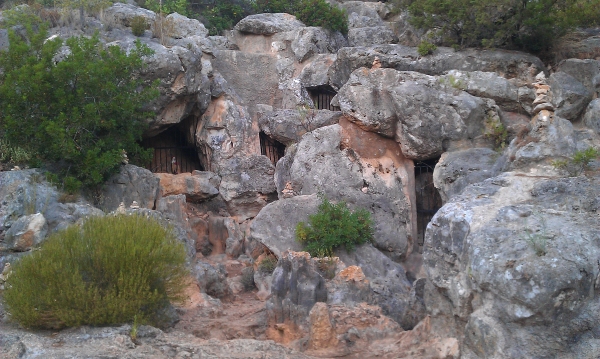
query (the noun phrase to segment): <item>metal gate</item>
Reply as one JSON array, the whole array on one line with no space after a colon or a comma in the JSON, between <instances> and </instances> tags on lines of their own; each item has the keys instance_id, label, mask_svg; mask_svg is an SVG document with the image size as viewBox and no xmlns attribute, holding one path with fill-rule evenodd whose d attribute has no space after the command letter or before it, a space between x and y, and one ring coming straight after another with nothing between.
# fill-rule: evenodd
<instances>
[{"instance_id":1,"label":"metal gate","mask_svg":"<svg viewBox=\"0 0 600 359\"><path fill-rule=\"evenodd\" d=\"M285 145L271 138L262 131L259 134L260 146L262 155L266 156L276 165L277 161L285 155Z\"/></svg>"},{"instance_id":2,"label":"metal gate","mask_svg":"<svg viewBox=\"0 0 600 359\"><path fill-rule=\"evenodd\" d=\"M420 253L422 250L426 227L432 218L442 205L442 199L434 185L433 180L433 171L439 159L420 161L414 161L415 179L416 205L417 209L417 222L418 234L417 243Z\"/></svg>"},{"instance_id":3,"label":"metal gate","mask_svg":"<svg viewBox=\"0 0 600 359\"><path fill-rule=\"evenodd\" d=\"M191 172L195 170L203 170L195 147L189 144L190 140L187 138L186 133L191 128L196 128L197 118L192 125L189 121L185 121L179 125L173 126L158 135L151 138L145 139L142 143L145 148L154 148L154 153L152 161L147 167L150 171L157 173L180 173ZM193 134L191 137L196 138Z\"/></svg>"},{"instance_id":4,"label":"metal gate","mask_svg":"<svg viewBox=\"0 0 600 359\"><path fill-rule=\"evenodd\" d=\"M307 89L310 95L315 107L315 109L320 110L324 109L332 111L340 111L339 107L331 105L331 102L336 93L334 90L327 87L316 87L318 88Z\"/></svg>"}]
</instances>

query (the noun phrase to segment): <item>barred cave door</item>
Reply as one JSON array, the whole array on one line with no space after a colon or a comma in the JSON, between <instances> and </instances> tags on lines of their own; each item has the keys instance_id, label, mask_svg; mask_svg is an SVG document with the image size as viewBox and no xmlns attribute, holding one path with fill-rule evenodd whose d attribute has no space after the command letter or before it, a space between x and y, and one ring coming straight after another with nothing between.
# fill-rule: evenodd
<instances>
[{"instance_id":1,"label":"barred cave door","mask_svg":"<svg viewBox=\"0 0 600 359\"><path fill-rule=\"evenodd\" d=\"M426 227L436 213L442 206L442 199L434 185L433 180L433 172L439 158L430 160L420 161L414 161L415 179L416 205L417 209L417 240L415 244L415 250L422 254Z\"/></svg>"}]
</instances>

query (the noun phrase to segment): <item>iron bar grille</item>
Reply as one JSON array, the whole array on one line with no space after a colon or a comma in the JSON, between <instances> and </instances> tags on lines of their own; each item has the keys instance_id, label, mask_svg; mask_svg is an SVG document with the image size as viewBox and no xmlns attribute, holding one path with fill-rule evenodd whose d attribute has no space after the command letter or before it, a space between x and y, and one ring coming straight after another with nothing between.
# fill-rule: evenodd
<instances>
[{"instance_id":1,"label":"iron bar grille","mask_svg":"<svg viewBox=\"0 0 600 359\"><path fill-rule=\"evenodd\" d=\"M173 126L156 136L143 140L142 145L147 148L153 148L154 152L152 161L146 168L155 173L177 173L192 172L195 170L204 170L200 162L198 154L195 147L190 145L186 133L193 125L194 132L198 121L196 118L193 122L193 124L188 121L184 121L181 125ZM172 159L176 159L177 167L173 166ZM194 135L191 140L193 141Z\"/></svg>"},{"instance_id":2,"label":"iron bar grille","mask_svg":"<svg viewBox=\"0 0 600 359\"><path fill-rule=\"evenodd\" d=\"M434 160L418 161L414 161L415 179L416 205L417 209L417 221L418 235L417 242L418 246L422 248L424 241L426 227L436 213L442 205L442 200L437 190L434 186L433 179L433 172L438 159L432 159Z\"/></svg>"},{"instance_id":3,"label":"iron bar grille","mask_svg":"<svg viewBox=\"0 0 600 359\"><path fill-rule=\"evenodd\" d=\"M262 131L259 134L260 146L262 155L266 156L276 165L277 161L285 155L285 145L271 138Z\"/></svg>"},{"instance_id":4,"label":"iron bar grille","mask_svg":"<svg viewBox=\"0 0 600 359\"><path fill-rule=\"evenodd\" d=\"M324 110L322 109L333 111L340 111L339 107L331 105L331 101L336 94L333 90L329 90L318 88L317 89L309 90L309 93L317 110Z\"/></svg>"}]
</instances>

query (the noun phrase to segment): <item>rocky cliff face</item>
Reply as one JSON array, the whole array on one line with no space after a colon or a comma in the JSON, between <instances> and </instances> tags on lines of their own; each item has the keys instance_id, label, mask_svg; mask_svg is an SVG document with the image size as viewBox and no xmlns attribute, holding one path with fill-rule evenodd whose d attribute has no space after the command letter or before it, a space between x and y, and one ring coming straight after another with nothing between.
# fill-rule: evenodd
<instances>
[{"instance_id":1,"label":"rocky cliff face","mask_svg":"<svg viewBox=\"0 0 600 359\"><path fill-rule=\"evenodd\" d=\"M175 174L157 174L129 165L107 183L98 199L62 204L59 193L34 170L0 172L0 265L13 261L44 241L46 234L103 211L141 211L174 225L179 238L186 243L195 280L191 305L181 310L185 324L178 331L222 316L234 318L228 303L242 304L244 281L257 284L257 313L242 330L229 328L224 320L221 339L240 337L272 339L314 356L437 358L498 358L533 357L596 358L599 351L597 297L599 272L598 164L595 160L576 178L552 165L590 147L600 147L600 62L592 58L565 60L550 72L536 56L511 51L438 48L432 55L419 56L415 47L421 34L406 22L406 14L392 14L386 3L341 1L350 18L349 36L305 25L289 14L261 14L244 19L223 36L208 36L202 23L175 14L167 16L168 32L155 38L158 15L133 5L114 4L100 18L89 18L87 31L98 30L104 42L130 48L137 39L128 29L133 16L144 16L154 26L138 39L154 50L141 76L149 83L159 79L160 98L147 106L155 113L145 137L158 139L170 128L179 128L187 144L194 148L203 171ZM294 239L295 225L316 211L319 193L371 212L374 224L374 241L351 252L338 251L334 260L311 259ZM425 163L435 169L427 186L436 188L444 205L424 229L421 188L424 182L415 168ZM275 345L236 341L228 344L238 352L267 349L276 357L306 357ZM18 345L39 347L32 338L12 341L7 352L31 353ZM177 346L189 352L206 351L222 358L223 351L195 344ZM260 260L273 256L279 259L273 274L259 271ZM81 32L68 28L53 28L53 33L66 37ZM162 341L184 340L154 332ZM194 328L194 336L209 338L211 334ZM9 41L0 29L0 49ZM155 352L146 342L137 351ZM593 46L592 37L580 46Z\"/></svg>"}]
</instances>

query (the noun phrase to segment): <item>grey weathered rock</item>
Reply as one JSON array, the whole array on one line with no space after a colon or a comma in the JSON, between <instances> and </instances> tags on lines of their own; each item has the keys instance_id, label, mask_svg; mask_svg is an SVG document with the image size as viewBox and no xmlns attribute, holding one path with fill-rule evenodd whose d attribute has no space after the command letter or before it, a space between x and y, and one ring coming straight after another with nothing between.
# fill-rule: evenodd
<instances>
[{"instance_id":1,"label":"grey weathered rock","mask_svg":"<svg viewBox=\"0 0 600 359\"><path fill-rule=\"evenodd\" d=\"M271 290L272 296L267 305L267 311L271 321L278 323L290 321L307 331L308 327L308 314L316 302L327 302L327 290L325 286L325 280L320 273L314 261L312 261L310 255L305 252L293 252L289 251L281 254L278 265L273 273L273 277Z\"/></svg>"},{"instance_id":2,"label":"grey weathered rock","mask_svg":"<svg viewBox=\"0 0 600 359\"><path fill-rule=\"evenodd\" d=\"M321 127L331 125L337 123L342 115L342 113L337 111L306 109L308 110L277 110L272 112L268 112L259 118L259 125L262 131L274 139L284 144L289 145L299 141L302 136L306 133Z\"/></svg>"},{"instance_id":3,"label":"grey weathered rock","mask_svg":"<svg viewBox=\"0 0 600 359\"><path fill-rule=\"evenodd\" d=\"M592 100L585 111L583 118L583 123L588 127L594 130L598 133L600 133L600 99L596 99Z\"/></svg>"},{"instance_id":4,"label":"grey weathered rock","mask_svg":"<svg viewBox=\"0 0 600 359\"><path fill-rule=\"evenodd\" d=\"M500 168L495 165L500 154L488 148L473 148L461 151L447 152L442 155L435 168L433 176L434 183L444 203L462 192L463 189L470 184L481 182L487 178L494 177L500 173Z\"/></svg>"},{"instance_id":5,"label":"grey weathered rock","mask_svg":"<svg viewBox=\"0 0 600 359\"><path fill-rule=\"evenodd\" d=\"M0 51L8 50L9 44L8 34L8 30L4 29L0 29Z\"/></svg>"},{"instance_id":6,"label":"grey weathered rock","mask_svg":"<svg viewBox=\"0 0 600 359\"><path fill-rule=\"evenodd\" d=\"M509 146L507 150L510 162L505 166L505 170L521 168L522 169L531 168L534 164L546 162L553 159L572 155L577 149L575 132L571 123L565 119L552 115L551 112L544 110L537 115L529 126L528 131L524 131L521 136L514 139Z\"/></svg>"},{"instance_id":7,"label":"grey weathered rock","mask_svg":"<svg viewBox=\"0 0 600 359\"><path fill-rule=\"evenodd\" d=\"M299 78L302 85L306 88L322 86L329 84L329 74L328 76L329 69L336 59L336 55L332 54L323 54L319 55L316 55L313 59L307 66L303 68Z\"/></svg>"},{"instance_id":8,"label":"grey weathered rock","mask_svg":"<svg viewBox=\"0 0 600 359\"><path fill-rule=\"evenodd\" d=\"M321 54L335 54L340 48L348 46L348 42L342 34L338 32L319 27L305 27L298 30L297 31L291 44L291 48L298 62L303 62L314 55Z\"/></svg>"},{"instance_id":9,"label":"grey weathered rock","mask_svg":"<svg viewBox=\"0 0 600 359\"><path fill-rule=\"evenodd\" d=\"M158 199L156 206L156 212L160 213L160 215L157 219L166 227L173 227L173 230L178 239L185 244L189 259L194 259L196 252L196 247L197 235L190 225L187 210L186 197L183 195L171 195Z\"/></svg>"},{"instance_id":10,"label":"grey weathered rock","mask_svg":"<svg viewBox=\"0 0 600 359\"><path fill-rule=\"evenodd\" d=\"M156 18L156 14L152 11L130 4L122 3L116 3L104 10L103 21L112 25L118 25L126 27L131 27L131 20L135 17L142 17L146 20L148 24L152 23Z\"/></svg>"},{"instance_id":11,"label":"grey weathered rock","mask_svg":"<svg viewBox=\"0 0 600 359\"><path fill-rule=\"evenodd\" d=\"M166 16L166 21L170 21L172 28L169 32L169 36L176 39L179 39L191 36L197 36L206 37L208 34L208 30L204 26L204 25L197 20L188 18L177 13L173 13Z\"/></svg>"},{"instance_id":12,"label":"grey weathered rock","mask_svg":"<svg viewBox=\"0 0 600 359\"><path fill-rule=\"evenodd\" d=\"M402 72L391 69L372 69L361 68L353 72L347 84L341 88L338 94L338 101L343 112L364 129L382 134L388 137L394 137L400 145L405 156L414 159L427 159L440 155L452 141L472 140L482 135L484 130L484 120L491 108L491 104L460 90L444 86L434 77L414 72Z\"/></svg>"},{"instance_id":13,"label":"grey weathered rock","mask_svg":"<svg viewBox=\"0 0 600 359\"><path fill-rule=\"evenodd\" d=\"M275 168L267 156L254 155L245 158L235 157L226 160L221 168L221 173L222 179L219 190L222 197L227 203L229 211L233 216L237 216L240 222L246 219L255 217L264 206L273 199L276 198L276 188L273 177Z\"/></svg>"},{"instance_id":14,"label":"grey weathered rock","mask_svg":"<svg viewBox=\"0 0 600 359\"><path fill-rule=\"evenodd\" d=\"M303 23L296 19L296 17L292 15L284 13L268 13L264 14L259 14L251 15L241 20L235 25L234 29L238 31L252 34L265 35L269 35L280 32L289 31L306 26Z\"/></svg>"},{"instance_id":15,"label":"grey weathered rock","mask_svg":"<svg viewBox=\"0 0 600 359\"><path fill-rule=\"evenodd\" d=\"M398 43L405 46L418 46L421 41L422 36L425 35L425 31L417 28L410 23L410 15L407 11L403 11L396 15L391 21L389 25L392 29L398 38Z\"/></svg>"},{"instance_id":16,"label":"grey weathered rock","mask_svg":"<svg viewBox=\"0 0 600 359\"><path fill-rule=\"evenodd\" d=\"M232 295L231 290L227 282L227 273L223 264L218 264L216 268L212 265L201 260L198 260L194 269L196 278L199 284L201 291L215 298L227 298Z\"/></svg>"},{"instance_id":17,"label":"grey weathered rock","mask_svg":"<svg viewBox=\"0 0 600 359\"><path fill-rule=\"evenodd\" d=\"M21 217L41 212L45 218L48 226L48 232L62 229L82 219L90 216L103 215L103 212L82 199L71 203L60 203L61 195L57 189L44 180L44 176L37 169L28 170L0 172L0 214L0 237L4 236L6 231Z\"/></svg>"},{"instance_id":18,"label":"grey weathered rock","mask_svg":"<svg viewBox=\"0 0 600 359\"><path fill-rule=\"evenodd\" d=\"M597 217L598 199L598 179L585 177L541 180L535 177L523 176L507 173L466 188L461 195L453 198L436 214L426 233L424 265L433 286L426 296L428 310L436 316L448 318L458 329L457 335L464 334L463 355L470 358L508 358L516 355L526 357L570 357L571 349L579 344L581 335L591 329L589 323L597 323L600 318L595 295L599 271L597 259L600 254Z\"/></svg>"},{"instance_id":19,"label":"grey weathered rock","mask_svg":"<svg viewBox=\"0 0 600 359\"><path fill-rule=\"evenodd\" d=\"M127 209L135 200L141 208L154 209L159 192L159 184L160 180L151 171L132 165L126 165L121 168L121 171L110 178L104 185L99 203L100 208L107 212L114 211L119 207L120 203L123 203Z\"/></svg>"},{"instance_id":20,"label":"grey weathered rock","mask_svg":"<svg viewBox=\"0 0 600 359\"><path fill-rule=\"evenodd\" d=\"M298 251L302 251L302 245L295 240L295 229L298 222L302 221L306 222L310 214L316 213L319 203L318 196L314 195L298 196L292 198L279 200L272 203L263 208L253 221L250 227L250 235L251 239L259 241L266 246L278 257L280 258L286 250Z\"/></svg>"},{"instance_id":21,"label":"grey weathered rock","mask_svg":"<svg viewBox=\"0 0 600 359\"><path fill-rule=\"evenodd\" d=\"M370 67L377 56L380 60L383 68L393 68L400 71L416 71L431 75L440 75L449 70L496 72L501 76L508 79L516 78L521 81L531 82L534 76L546 68L540 59L532 55L516 52L500 50L481 50L469 49L457 52L452 49L439 47L433 55L422 57L418 55L416 48L399 45L390 44L365 47L344 48L339 51L336 61L330 71L330 83L334 88L339 89L345 84L353 71L361 67Z\"/></svg>"},{"instance_id":22,"label":"grey weathered rock","mask_svg":"<svg viewBox=\"0 0 600 359\"><path fill-rule=\"evenodd\" d=\"M551 75L548 82L551 88L552 103L555 108L556 115L572 121L576 121L592 99L592 93L580 82L572 76L564 72L556 72Z\"/></svg>"},{"instance_id":23,"label":"grey weathered rock","mask_svg":"<svg viewBox=\"0 0 600 359\"><path fill-rule=\"evenodd\" d=\"M516 85L514 80L508 80L500 76L493 72L485 72L475 71L467 72L454 70L450 70L446 75L440 76L440 81L443 81L444 85L465 91L474 96L492 99L502 110L511 112L530 113L532 109L532 103L535 98L535 90L526 86L520 86Z\"/></svg>"},{"instance_id":24,"label":"grey weathered rock","mask_svg":"<svg viewBox=\"0 0 600 359\"><path fill-rule=\"evenodd\" d=\"M21 252L30 250L35 247L39 246L46 237L48 230L47 222L44 216L40 213L33 214L21 217L15 221L12 225L5 233L3 244L0 246L6 251L12 251Z\"/></svg>"},{"instance_id":25,"label":"grey weathered rock","mask_svg":"<svg viewBox=\"0 0 600 359\"><path fill-rule=\"evenodd\" d=\"M346 10L348 17L348 24L349 28L353 28L376 27L384 24L377 8L367 2L357 1L347 1L341 4L341 7Z\"/></svg>"},{"instance_id":26,"label":"grey weathered rock","mask_svg":"<svg viewBox=\"0 0 600 359\"><path fill-rule=\"evenodd\" d=\"M217 196L219 193L218 189L220 184L221 178L214 173L207 171L195 171L192 173L184 173L176 175L165 173L157 173L155 176L159 178L160 184L160 192L162 196L176 195L181 194L185 195L186 199L191 202L203 201Z\"/></svg>"},{"instance_id":27,"label":"grey weathered rock","mask_svg":"<svg viewBox=\"0 0 600 359\"><path fill-rule=\"evenodd\" d=\"M239 50L238 46L229 38L225 36L208 36L208 38L212 43L214 47L215 48L221 50Z\"/></svg>"},{"instance_id":28,"label":"grey weathered rock","mask_svg":"<svg viewBox=\"0 0 600 359\"><path fill-rule=\"evenodd\" d=\"M600 61L589 59L582 60L578 59L568 59L561 62L558 67L557 71L569 74L583 84L590 92L595 93L600 91Z\"/></svg>"},{"instance_id":29,"label":"grey weathered rock","mask_svg":"<svg viewBox=\"0 0 600 359\"><path fill-rule=\"evenodd\" d=\"M398 42L398 38L394 32L387 26L383 25L384 26L352 28L348 30L348 42L350 47L365 46L370 46L380 44L394 44Z\"/></svg>"}]
</instances>

